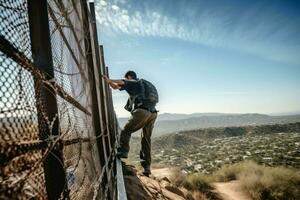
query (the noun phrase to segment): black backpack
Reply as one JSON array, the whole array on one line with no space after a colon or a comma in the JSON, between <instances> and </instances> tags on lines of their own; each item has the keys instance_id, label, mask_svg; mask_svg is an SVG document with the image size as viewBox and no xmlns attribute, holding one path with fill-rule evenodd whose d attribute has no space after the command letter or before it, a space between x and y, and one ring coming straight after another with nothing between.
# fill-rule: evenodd
<instances>
[{"instance_id":1,"label":"black backpack","mask_svg":"<svg viewBox=\"0 0 300 200\"><path fill-rule=\"evenodd\" d=\"M139 80L139 81L141 89L141 93L139 95L131 96L129 98L124 108L128 111L131 112L133 109L133 104L137 105L135 106L138 107L139 107L143 105L150 105L148 104L155 106L159 101L158 93L157 90L154 85L150 82L146 80L142 79Z\"/></svg>"},{"instance_id":2,"label":"black backpack","mask_svg":"<svg viewBox=\"0 0 300 200\"><path fill-rule=\"evenodd\" d=\"M146 80L142 79L140 79L142 91L141 98L143 103L144 102L150 103L154 105L155 105L159 102L159 98L157 90L154 85L150 82Z\"/></svg>"}]
</instances>

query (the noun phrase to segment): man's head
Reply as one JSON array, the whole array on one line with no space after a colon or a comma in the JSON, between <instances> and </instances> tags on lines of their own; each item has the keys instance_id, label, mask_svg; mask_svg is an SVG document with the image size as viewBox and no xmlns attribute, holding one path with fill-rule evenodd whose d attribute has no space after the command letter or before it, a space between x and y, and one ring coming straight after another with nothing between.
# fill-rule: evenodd
<instances>
[{"instance_id":1,"label":"man's head","mask_svg":"<svg viewBox=\"0 0 300 200\"><path fill-rule=\"evenodd\" d=\"M128 71L125 75L124 77L129 80L136 80L137 78L137 76L135 72L133 71Z\"/></svg>"}]
</instances>

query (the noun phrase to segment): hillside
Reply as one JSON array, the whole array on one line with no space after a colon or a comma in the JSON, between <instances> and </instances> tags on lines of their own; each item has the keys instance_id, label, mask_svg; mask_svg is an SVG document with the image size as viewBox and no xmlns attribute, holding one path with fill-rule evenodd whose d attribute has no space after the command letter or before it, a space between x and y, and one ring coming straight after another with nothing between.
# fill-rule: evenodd
<instances>
[{"instance_id":1,"label":"hillside","mask_svg":"<svg viewBox=\"0 0 300 200\"><path fill-rule=\"evenodd\" d=\"M269 125L214 128L201 129L189 131L184 131L159 137L153 139L152 146L153 154L153 162L168 166L176 166L188 172L195 172L210 173L218 169L224 164L229 164L238 162L248 159L271 166L285 165L283 166L292 166L296 168L300 168L300 122L296 123ZM132 160L138 161L139 138L133 138L131 146L132 150L130 154Z\"/></svg>"},{"instance_id":2,"label":"hillside","mask_svg":"<svg viewBox=\"0 0 300 200\"><path fill-rule=\"evenodd\" d=\"M254 125L277 124L282 124L287 123L300 122L300 115L278 116L272 116L260 114L233 114L211 113L198 113L189 115L179 114L163 114L159 115L153 133L153 137L161 136L170 133L175 133L175 132L191 130L203 128L219 127L238 126ZM128 120L127 118L119 118L119 123L122 128Z\"/></svg>"}]
</instances>

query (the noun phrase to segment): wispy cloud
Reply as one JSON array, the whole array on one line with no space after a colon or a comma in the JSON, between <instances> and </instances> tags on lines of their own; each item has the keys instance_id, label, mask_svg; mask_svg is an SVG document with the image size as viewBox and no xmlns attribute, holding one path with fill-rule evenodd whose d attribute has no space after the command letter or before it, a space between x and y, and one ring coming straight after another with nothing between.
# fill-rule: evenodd
<instances>
[{"instance_id":1,"label":"wispy cloud","mask_svg":"<svg viewBox=\"0 0 300 200\"><path fill-rule=\"evenodd\" d=\"M102 30L114 33L124 33L134 35L147 37L149 36L178 39L193 42L212 47L222 48L226 48L249 53L272 60L296 64L300 63L297 52L300 52L300 39L295 37L300 31L300 19L295 19L291 20L284 16L275 13L267 5L257 4L246 9L242 9L238 13L233 6L216 7L199 4L195 5L192 4L182 5L176 1L171 5L168 5L154 1L143 1L143 3L129 3L124 0L117 0L107 1L101 0L96 4L97 18L99 23L103 26Z\"/></svg>"}]
</instances>

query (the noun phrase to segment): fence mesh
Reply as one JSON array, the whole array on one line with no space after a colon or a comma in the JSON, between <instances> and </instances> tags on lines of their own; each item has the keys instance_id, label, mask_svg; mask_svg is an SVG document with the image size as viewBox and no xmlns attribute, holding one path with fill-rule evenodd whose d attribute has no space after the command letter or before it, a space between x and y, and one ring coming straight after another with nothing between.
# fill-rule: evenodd
<instances>
[{"instance_id":1,"label":"fence mesh","mask_svg":"<svg viewBox=\"0 0 300 200\"><path fill-rule=\"evenodd\" d=\"M93 42L96 31L92 29L89 6L86 1L64 0L48 0L47 5L50 33L50 38L54 76L51 80L47 79L47 75L35 66L31 49L30 28L28 2L24 0L0 0L0 129L0 199L47 199L47 181L45 177L45 161L54 148L63 145L61 164L65 172L67 196L62 194L59 198L84 199L115 199L115 177L113 160L115 144L111 139L117 137L112 135L117 134L116 127L109 119L114 118L112 104L106 103L111 101L110 91L99 83L104 83L94 74L104 72L103 61L101 69L88 63L88 59L95 59L97 45L93 47ZM43 84L49 87L56 99L58 112L51 120L47 115L47 110L43 106L48 104L40 89ZM52 135L53 128L55 121L59 121L59 135ZM104 91L97 95L92 93L95 86ZM99 104L99 109L95 116L94 97ZM101 124L99 129L95 129L95 123ZM99 119L94 118L98 115Z\"/></svg>"},{"instance_id":2,"label":"fence mesh","mask_svg":"<svg viewBox=\"0 0 300 200\"><path fill-rule=\"evenodd\" d=\"M0 178L1 184L0 199L10 198L15 199L28 199L32 197L36 197L40 199L44 199L46 193L43 169L40 162L34 171L31 171L31 167L41 159L42 155L40 150L32 151L14 157L13 153L4 155L5 151L15 151L15 155L19 155L18 150L13 148L13 144L30 142L38 140L39 136L37 117L37 112L35 102L35 95L32 75L19 64L5 55L1 50L0 52L0 132L1 156L0 163L1 167L0 174ZM16 1L12 0L10 1L1 1L0 6L0 29L1 37L6 39L29 59L31 59L31 49L29 33L29 29L27 7L27 2L20 0Z\"/></svg>"}]
</instances>

